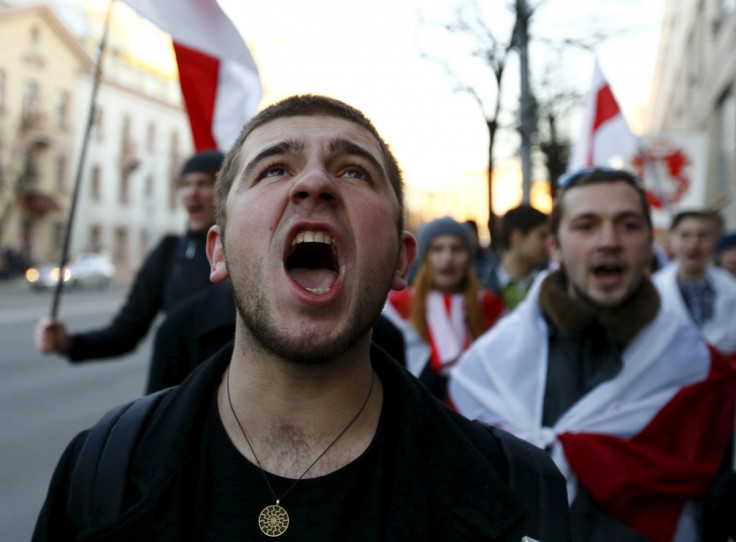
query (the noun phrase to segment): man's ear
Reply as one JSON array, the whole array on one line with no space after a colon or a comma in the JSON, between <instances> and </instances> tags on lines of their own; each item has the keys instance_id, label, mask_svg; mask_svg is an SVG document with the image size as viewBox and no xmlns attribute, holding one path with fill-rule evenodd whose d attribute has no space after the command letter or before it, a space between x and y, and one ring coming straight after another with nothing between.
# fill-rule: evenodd
<instances>
[{"instance_id":1,"label":"man's ear","mask_svg":"<svg viewBox=\"0 0 736 542\"><path fill-rule=\"evenodd\" d=\"M397 263L391 288L395 290L401 290L407 286L408 282L408 276L416 257L417 251L417 245L416 240L411 233L404 231L401 238L401 251Z\"/></svg>"},{"instance_id":2,"label":"man's ear","mask_svg":"<svg viewBox=\"0 0 736 542\"><path fill-rule=\"evenodd\" d=\"M214 283L219 283L226 279L229 275L225 263L220 226L216 225L210 228L207 234L206 252L210 265L210 281Z\"/></svg>"}]
</instances>

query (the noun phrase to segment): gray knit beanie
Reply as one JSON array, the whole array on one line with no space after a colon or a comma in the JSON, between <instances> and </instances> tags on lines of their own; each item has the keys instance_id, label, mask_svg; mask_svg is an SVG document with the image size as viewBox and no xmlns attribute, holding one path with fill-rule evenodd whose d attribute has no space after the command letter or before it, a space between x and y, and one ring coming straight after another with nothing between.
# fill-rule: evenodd
<instances>
[{"instance_id":1,"label":"gray knit beanie","mask_svg":"<svg viewBox=\"0 0 736 542\"><path fill-rule=\"evenodd\" d=\"M450 217L446 216L432 221L419 227L418 232L418 244L417 263L421 264L427 250L432 242L437 236L445 234L453 235L459 238L465 246L469 252L472 252L470 237L467 228Z\"/></svg>"}]
</instances>

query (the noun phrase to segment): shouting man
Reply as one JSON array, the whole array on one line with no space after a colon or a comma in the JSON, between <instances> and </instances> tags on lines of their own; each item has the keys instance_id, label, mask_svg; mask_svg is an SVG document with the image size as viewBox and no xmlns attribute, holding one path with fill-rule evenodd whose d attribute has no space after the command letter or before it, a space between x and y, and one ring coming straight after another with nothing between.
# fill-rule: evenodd
<instances>
[{"instance_id":1,"label":"shouting man","mask_svg":"<svg viewBox=\"0 0 736 542\"><path fill-rule=\"evenodd\" d=\"M226 158L217 183L217 225L210 230L207 245L213 281L231 280L237 313L234 343L198 367L180 386L162 394L128 447L125 489L116 510L102 509L92 490L91 507L99 513L85 514L90 492L76 492L78 474L96 460L88 451L99 432L99 425L73 440L58 466L36 530L36 540L247 540L281 537L285 540L486 540L518 542L525 536L546 542L567 540L567 511L564 481L545 454L509 435L465 419L432 397L417 380L371 343L371 330L391 289L403 289L417 248L413 237L402 229L402 182L398 163L370 121L360 112L342 102L319 96L298 96L268 107L249 122ZM109 479L120 478L117 468L104 468L105 457L127 447L104 445L92 484L104 479L103 497L111 493ZM129 430L119 422L111 427L109 442Z\"/></svg>"}]
</instances>

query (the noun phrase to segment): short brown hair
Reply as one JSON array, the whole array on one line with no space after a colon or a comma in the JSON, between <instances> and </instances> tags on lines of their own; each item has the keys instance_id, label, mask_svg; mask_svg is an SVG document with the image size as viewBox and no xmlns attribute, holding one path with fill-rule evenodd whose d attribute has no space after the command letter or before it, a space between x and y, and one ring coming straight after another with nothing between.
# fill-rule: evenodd
<instances>
[{"instance_id":1,"label":"short brown hair","mask_svg":"<svg viewBox=\"0 0 736 542\"><path fill-rule=\"evenodd\" d=\"M550 224L553 235L557 237L564 209L564 196L568 191L573 190L577 187L605 182L626 182L634 188L640 200L643 213L649 230L653 231L649 202L639 179L627 171L610 168L600 167L598 168L590 168L562 176L558 182L559 188L550 217Z\"/></svg>"},{"instance_id":2,"label":"short brown hair","mask_svg":"<svg viewBox=\"0 0 736 542\"><path fill-rule=\"evenodd\" d=\"M240 166L241 149L250 133L257 128L277 119L300 116L316 116L335 117L353 122L367 129L377 139L387 170L388 179L396 195L399 206L398 228L400 234L403 229L403 182L401 170L395 157L370 120L359 110L343 102L326 96L306 94L291 96L266 108L245 124L238 138L226 156L216 182L216 222L224 227L226 216L225 203Z\"/></svg>"},{"instance_id":3,"label":"short brown hair","mask_svg":"<svg viewBox=\"0 0 736 542\"><path fill-rule=\"evenodd\" d=\"M686 210L678 213L673 218L670 228L671 232L675 230L681 222L686 219L693 218L709 222L713 227L713 234L716 235L716 227L718 224L716 214L711 211L699 210Z\"/></svg>"}]
</instances>

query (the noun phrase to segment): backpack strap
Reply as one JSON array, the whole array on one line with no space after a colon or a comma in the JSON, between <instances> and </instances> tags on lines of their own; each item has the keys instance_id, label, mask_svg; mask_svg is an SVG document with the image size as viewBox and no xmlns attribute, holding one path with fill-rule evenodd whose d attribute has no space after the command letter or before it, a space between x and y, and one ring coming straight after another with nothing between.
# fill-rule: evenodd
<instances>
[{"instance_id":1,"label":"backpack strap","mask_svg":"<svg viewBox=\"0 0 736 542\"><path fill-rule=\"evenodd\" d=\"M67 515L73 523L89 528L102 525L115 519L122 510L130 457L145 421L161 400L173 388L167 388L156 393L142 397L107 412L89 431L81 449L71 476L67 509Z\"/></svg>"},{"instance_id":2,"label":"backpack strap","mask_svg":"<svg viewBox=\"0 0 736 542\"><path fill-rule=\"evenodd\" d=\"M566 496L566 482L547 452L527 442L522 440L499 428L476 420L475 422L487 428L497 439L507 461L508 471L508 484L512 492L523 504L527 514L524 526L525 533L539 540L546 542L558 541L563 542L568 540L569 518L569 507Z\"/></svg>"}]
</instances>

